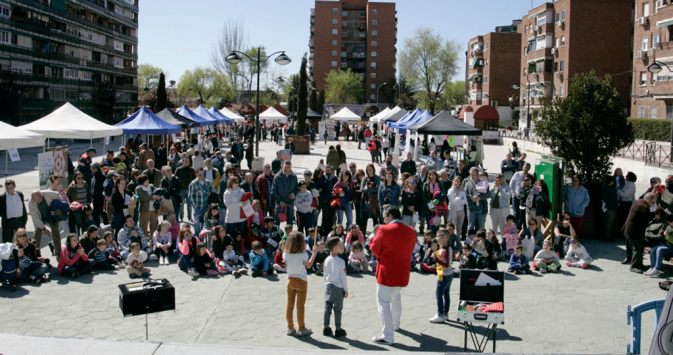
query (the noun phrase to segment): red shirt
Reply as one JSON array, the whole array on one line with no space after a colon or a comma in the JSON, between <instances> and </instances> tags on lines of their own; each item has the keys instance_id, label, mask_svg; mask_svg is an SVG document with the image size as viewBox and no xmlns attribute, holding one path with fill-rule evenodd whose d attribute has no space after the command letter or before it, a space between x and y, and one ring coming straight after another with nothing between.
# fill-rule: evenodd
<instances>
[{"instance_id":1,"label":"red shirt","mask_svg":"<svg viewBox=\"0 0 673 355\"><path fill-rule=\"evenodd\" d=\"M369 245L373 253L377 258L376 276L378 284L391 287L406 287L409 281L412 255L417 239L414 229L400 222L395 222L387 225L382 225L379 227L374 240L370 241Z\"/></svg>"}]
</instances>

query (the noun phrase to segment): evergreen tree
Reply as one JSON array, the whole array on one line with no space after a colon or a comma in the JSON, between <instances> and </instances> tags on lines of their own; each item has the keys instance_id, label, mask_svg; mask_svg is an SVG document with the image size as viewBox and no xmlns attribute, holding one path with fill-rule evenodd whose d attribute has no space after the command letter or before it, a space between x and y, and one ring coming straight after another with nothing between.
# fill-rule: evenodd
<instances>
[{"instance_id":1,"label":"evergreen tree","mask_svg":"<svg viewBox=\"0 0 673 355\"><path fill-rule=\"evenodd\" d=\"M167 97L166 88L165 77L163 72L160 73L159 81L157 89L157 96L156 103L154 108L154 112L158 112L168 107L168 101Z\"/></svg>"},{"instance_id":2,"label":"evergreen tree","mask_svg":"<svg viewBox=\"0 0 673 355\"><path fill-rule=\"evenodd\" d=\"M307 82L308 80L306 69L307 63L306 53L302 59L302 62L299 75L299 86L297 96L297 122L296 131L297 135L302 136L306 134L306 125L308 102Z\"/></svg>"},{"instance_id":3,"label":"evergreen tree","mask_svg":"<svg viewBox=\"0 0 673 355\"><path fill-rule=\"evenodd\" d=\"M309 107L313 110L317 112L318 107L317 90L316 88L315 90L315 81L312 81L311 85L313 89L311 91L309 98Z\"/></svg>"},{"instance_id":4,"label":"evergreen tree","mask_svg":"<svg viewBox=\"0 0 673 355\"><path fill-rule=\"evenodd\" d=\"M316 112L320 113L322 115L324 110L325 98L325 91L324 87L321 91L320 89L320 94L318 99L318 103Z\"/></svg>"}]
</instances>

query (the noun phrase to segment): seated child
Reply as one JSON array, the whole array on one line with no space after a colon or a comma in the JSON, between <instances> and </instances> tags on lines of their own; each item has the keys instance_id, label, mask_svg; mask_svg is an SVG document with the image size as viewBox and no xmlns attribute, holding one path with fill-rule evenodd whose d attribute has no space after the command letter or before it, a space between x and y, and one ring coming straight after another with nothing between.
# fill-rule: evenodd
<instances>
[{"instance_id":1,"label":"seated child","mask_svg":"<svg viewBox=\"0 0 673 355\"><path fill-rule=\"evenodd\" d=\"M178 238L180 229L180 225L179 224L176 220L176 214L174 211L170 211L167 216L167 220L171 223L171 226L169 230L171 232L172 238L171 245L175 246L175 250L177 251L178 245Z\"/></svg>"},{"instance_id":2,"label":"seated child","mask_svg":"<svg viewBox=\"0 0 673 355\"><path fill-rule=\"evenodd\" d=\"M34 245L35 255L38 261L40 261L48 267L48 271L52 269L52 265L50 263L50 259L48 258L43 258L36 239L32 238L31 237L30 242L30 243Z\"/></svg>"},{"instance_id":3,"label":"seated child","mask_svg":"<svg viewBox=\"0 0 673 355\"><path fill-rule=\"evenodd\" d=\"M244 237L245 249L247 255L252 251L252 244L256 241L261 242L260 228L256 223L252 223L245 233Z\"/></svg>"},{"instance_id":4,"label":"seated child","mask_svg":"<svg viewBox=\"0 0 673 355\"><path fill-rule=\"evenodd\" d=\"M240 231L237 230L233 232L234 249L237 255L242 259L244 259L245 251L245 242Z\"/></svg>"},{"instance_id":5,"label":"seated child","mask_svg":"<svg viewBox=\"0 0 673 355\"><path fill-rule=\"evenodd\" d=\"M87 205L84 205L83 208L81 215L81 229L84 231L88 229L88 227L95 224L93 217L92 210L91 206Z\"/></svg>"},{"instance_id":6,"label":"seated child","mask_svg":"<svg viewBox=\"0 0 673 355\"><path fill-rule=\"evenodd\" d=\"M239 257L234 249L234 244L228 244L224 252L222 260L219 265L237 277L243 274L247 274L247 269L246 269L244 261Z\"/></svg>"},{"instance_id":7,"label":"seated child","mask_svg":"<svg viewBox=\"0 0 673 355\"><path fill-rule=\"evenodd\" d=\"M226 245L233 245L233 239L227 235L226 228L222 226L215 226L213 229L213 239L211 252L214 257L221 259L226 249Z\"/></svg>"},{"instance_id":8,"label":"seated child","mask_svg":"<svg viewBox=\"0 0 673 355\"><path fill-rule=\"evenodd\" d=\"M323 271L323 266L326 259L329 255L329 251L326 251L325 243L322 241L318 241L317 244L316 257L313 265L311 269L317 274L315 275L321 275Z\"/></svg>"},{"instance_id":9,"label":"seated child","mask_svg":"<svg viewBox=\"0 0 673 355\"><path fill-rule=\"evenodd\" d=\"M159 229L154 233L153 239L153 243L154 251L157 256L159 260L159 265L169 265L169 261L168 256L172 251L172 235L170 231L171 225L170 221L164 220L160 225Z\"/></svg>"},{"instance_id":10,"label":"seated child","mask_svg":"<svg viewBox=\"0 0 673 355\"><path fill-rule=\"evenodd\" d=\"M514 248L514 252L510 258L510 266L508 271L517 274L531 274L532 272L530 268L529 262L525 255L523 255L523 248L520 244Z\"/></svg>"},{"instance_id":11,"label":"seated child","mask_svg":"<svg viewBox=\"0 0 673 355\"><path fill-rule=\"evenodd\" d=\"M422 243L417 240L414 248L412 260L412 265L419 263L423 263L427 254L428 249L431 247L432 242L435 238L435 233L431 230L426 230L423 237Z\"/></svg>"},{"instance_id":12,"label":"seated child","mask_svg":"<svg viewBox=\"0 0 673 355\"><path fill-rule=\"evenodd\" d=\"M483 228L476 232L476 238L473 243L473 249L477 251L482 255L477 259L476 269L482 269L497 270L497 264L495 260L496 255L495 250L493 243L486 239L486 232Z\"/></svg>"},{"instance_id":13,"label":"seated child","mask_svg":"<svg viewBox=\"0 0 673 355\"><path fill-rule=\"evenodd\" d=\"M363 251L362 243L356 240L352 245L352 249L349 258L349 264L351 268L354 272L367 272L368 270L367 264L368 260Z\"/></svg>"},{"instance_id":14,"label":"seated child","mask_svg":"<svg viewBox=\"0 0 673 355\"><path fill-rule=\"evenodd\" d=\"M255 240L252 244L252 250L249 255L250 261L250 268L252 271L252 277L263 276L267 276L269 269L269 260L264 249L263 248L261 242Z\"/></svg>"},{"instance_id":15,"label":"seated child","mask_svg":"<svg viewBox=\"0 0 673 355\"><path fill-rule=\"evenodd\" d=\"M106 231L103 236L103 240L105 240L107 247L106 251L114 258L119 262L120 268L125 268L124 261L120 254L118 246L114 238L114 233L111 231Z\"/></svg>"},{"instance_id":16,"label":"seated child","mask_svg":"<svg viewBox=\"0 0 673 355\"><path fill-rule=\"evenodd\" d=\"M204 243L199 243L196 247L196 252L192 263L197 272L201 275L217 276L218 272L215 261L213 260L212 256Z\"/></svg>"},{"instance_id":17,"label":"seated child","mask_svg":"<svg viewBox=\"0 0 673 355\"><path fill-rule=\"evenodd\" d=\"M471 244L464 243L462 247L462 251L460 261L460 269L475 269L477 262L477 258L482 257L482 254L472 248Z\"/></svg>"},{"instance_id":18,"label":"seated child","mask_svg":"<svg viewBox=\"0 0 673 355\"><path fill-rule=\"evenodd\" d=\"M120 269L119 261L113 257L110 253L105 239L99 239L97 242L96 247L89 252L88 257L90 261L93 261L92 269L107 270L116 270Z\"/></svg>"},{"instance_id":19,"label":"seated child","mask_svg":"<svg viewBox=\"0 0 673 355\"><path fill-rule=\"evenodd\" d=\"M365 243L365 239L363 234L360 230L359 226L356 224L352 224L348 229L348 233L346 234L345 243L346 250L349 252L354 241L360 241L361 245Z\"/></svg>"},{"instance_id":20,"label":"seated child","mask_svg":"<svg viewBox=\"0 0 673 355\"><path fill-rule=\"evenodd\" d=\"M534 268L542 273L551 272L557 272L561 267L558 254L552 250L552 243L548 240L543 241L543 248L535 255L534 262Z\"/></svg>"},{"instance_id":21,"label":"seated child","mask_svg":"<svg viewBox=\"0 0 673 355\"><path fill-rule=\"evenodd\" d=\"M141 250L141 245L137 242L133 242L130 246L130 252L128 256L126 261L128 266L127 270L130 278L139 278L137 277L147 278L151 273L150 269L144 267L144 261L146 261L148 257L147 253Z\"/></svg>"},{"instance_id":22,"label":"seated child","mask_svg":"<svg viewBox=\"0 0 673 355\"><path fill-rule=\"evenodd\" d=\"M494 250L494 254L493 256L496 261L498 260L502 260L506 258L506 251L503 251L499 240L498 239L496 234L493 229L490 229L486 231L486 239L492 242L493 244Z\"/></svg>"},{"instance_id":23,"label":"seated child","mask_svg":"<svg viewBox=\"0 0 673 355\"><path fill-rule=\"evenodd\" d=\"M2 287L4 287L10 291L15 292L17 280L19 276L19 267L18 252L14 247L10 253L9 251L6 259L0 261L1 270L0 271L0 282L2 282Z\"/></svg>"},{"instance_id":24,"label":"seated child","mask_svg":"<svg viewBox=\"0 0 673 355\"><path fill-rule=\"evenodd\" d=\"M263 244L266 248L267 255L273 255L279 247L279 242L281 241L281 237L279 229L274 225L274 221L273 217L265 217L264 220L264 226L261 230L260 233Z\"/></svg>"},{"instance_id":25,"label":"seated child","mask_svg":"<svg viewBox=\"0 0 673 355\"><path fill-rule=\"evenodd\" d=\"M46 266L43 267L43 263L39 261L33 261L29 256L24 253L24 247L20 244L16 246L17 250L17 259L19 263L19 270L18 274L20 278L34 282L35 284L39 284L47 279L43 274L47 271Z\"/></svg>"},{"instance_id":26,"label":"seated child","mask_svg":"<svg viewBox=\"0 0 673 355\"><path fill-rule=\"evenodd\" d=\"M317 235L317 231L313 228L311 227L310 229L309 227L305 238L307 245L307 251L309 254L309 258L311 254L310 251L313 250L314 244L314 237L316 242L322 241L321 240L320 236Z\"/></svg>"},{"instance_id":27,"label":"seated child","mask_svg":"<svg viewBox=\"0 0 673 355\"><path fill-rule=\"evenodd\" d=\"M580 244L578 239L574 238L570 240L570 246L567 253L565 258L567 266L572 267L580 267L585 269L592 263L592 259L584 246Z\"/></svg>"},{"instance_id":28,"label":"seated child","mask_svg":"<svg viewBox=\"0 0 673 355\"><path fill-rule=\"evenodd\" d=\"M284 260L282 255L283 253L284 241L280 241L278 248L275 253L273 269L280 273L281 272L285 273L287 270L286 264Z\"/></svg>"},{"instance_id":29,"label":"seated child","mask_svg":"<svg viewBox=\"0 0 673 355\"><path fill-rule=\"evenodd\" d=\"M377 225L374 225L373 229L369 237L366 241L365 246L370 254L371 258L369 265L375 272L377 264L376 256L372 254L370 249L369 247L369 243L374 240L380 224L375 224Z\"/></svg>"},{"instance_id":30,"label":"seated child","mask_svg":"<svg viewBox=\"0 0 673 355\"><path fill-rule=\"evenodd\" d=\"M280 235L282 240L286 240L288 237L291 232L292 234L293 229L293 226L291 225L286 225L284 228L284 233Z\"/></svg>"},{"instance_id":31,"label":"seated child","mask_svg":"<svg viewBox=\"0 0 673 355\"><path fill-rule=\"evenodd\" d=\"M436 239L432 239L429 246L426 250L425 255L421 264L421 271L428 273L435 274L437 273L436 268L436 263L435 259L430 256L439 249L439 245Z\"/></svg>"}]
</instances>

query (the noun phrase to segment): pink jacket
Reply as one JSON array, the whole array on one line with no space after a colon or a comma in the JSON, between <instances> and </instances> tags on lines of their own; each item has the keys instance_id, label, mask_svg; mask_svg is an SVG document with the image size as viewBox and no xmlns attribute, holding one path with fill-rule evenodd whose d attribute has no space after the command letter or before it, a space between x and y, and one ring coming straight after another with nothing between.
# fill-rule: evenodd
<instances>
[{"instance_id":1,"label":"pink jacket","mask_svg":"<svg viewBox=\"0 0 673 355\"><path fill-rule=\"evenodd\" d=\"M180 254L185 256L189 256L191 251L191 247L190 243L186 240L181 241L183 242L178 242L178 248L180 252ZM201 243L201 242L198 237L194 236L193 238L195 242L194 245L197 245ZM206 247L206 251L208 255L212 258L212 255L208 249Z\"/></svg>"},{"instance_id":2,"label":"pink jacket","mask_svg":"<svg viewBox=\"0 0 673 355\"><path fill-rule=\"evenodd\" d=\"M350 244L351 244L356 240L361 241L359 242L364 243L365 241L363 234L360 230L357 235L355 240L353 240L354 238L351 232L348 232L345 239L345 243Z\"/></svg>"},{"instance_id":3,"label":"pink jacket","mask_svg":"<svg viewBox=\"0 0 673 355\"><path fill-rule=\"evenodd\" d=\"M70 253L67 246L63 246L60 255L59 263L57 269L60 276L63 268L66 265L70 266L74 265L80 258L84 261L88 261L88 257L85 253L81 254L77 253L71 260L69 256ZM83 249L80 244L77 249Z\"/></svg>"}]
</instances>

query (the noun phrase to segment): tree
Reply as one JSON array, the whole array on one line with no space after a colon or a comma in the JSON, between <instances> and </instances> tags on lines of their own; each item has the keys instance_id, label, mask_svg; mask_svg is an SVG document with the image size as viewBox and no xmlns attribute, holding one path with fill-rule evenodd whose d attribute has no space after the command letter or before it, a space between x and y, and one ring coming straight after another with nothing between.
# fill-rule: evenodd
<instances>
[{"instance_id":1,"label":"tree","mask_svg":"<svg viewBox=\"0 0 673 355\"><path fill-rule=\"evenodd\" d=\"M138 92L139 96L144 96L146 87L149 91L156 91L160 77L163 72L160 68L149 64L140 64L138 67L138 76L137 80L138 84Z\"/></svg>"},{"instance_id":2,"label":"tree","mask_svg":"<svg viewBox=\"0 0 673 355\"><path fill-rule=\"evenodd\" d=\"M326 92L325 94L325 89L321 89L323 90L320 90L320 94L319 96L317 108L316 112L322 115L324 111L325 98Z\"/></svg>"},{"instance_id":3,"label":"tree","mask_svg":"<svg viewBox=\"0 0 673 355\"><path fill-rule=\"evenodd\" d=\"M280 103L280 97L277 93L272 90L268 88L267 89L260 93L260 105L274 106ZM256 102L256 97L254 97L252 101L253 104L257 103Z\"/></svg>"},{"instance_id":4,"label":"tree","mask_svg":"<svg viewBox=\"0 0 673 355\"><path fill-rule=\"evenodd\" d=\"M112 119L113 109L116 102L116 92L113 86L108 81L97 83L94 85L92 93L92 102L94 110L97 112L99 119L105 122L111 123Z\"/></svg>"},{"instance_id":5,"label":"tree","mask_svg":"<svg viewBox=\"0 0 673 355\"><path fill-rule=\"evenodd\" d=\"M187 70L181 78L178 87L178 95L181 97L198 97L201 103L206 104L206 102L212 98L219 100L220 97L230 100L236 95L231 88L225 75L210 68L197 67L193 70Z\"/></svg>"},{"instance_id":6,"label":"tree","mask_svg":"<svg viewBox=\"0 0 673 355\"><path fill-rule=\"evenodd\" d=\"M311 81L311 87L309 99L309 108L312 110L317 111L318 105L317 91L315 81Z\"/></svg>"},{"instance_id":7,"label":"tree","mask_svg":"<svg viewBox=\"0 0 673 355\"><path fill-rule=\"evenodd\" d=\"M245 52L248 48L248 36L243 21L236 19L229 19L223 26L219 37L210 54L212 64L214 69L219 72L226 75L232 83L236 86L237 82L236 73L239 73L238 65L231 64L226 61L226 57L234 51L240 51Z\"/></svg>"},{"instance_id":8,"label":"tree","mask_svg":"<svg viewBox=\"0 0 673 355\"><path fill-rule=\"evenodd\" d=\"M325 101L331 104L351 104L361 102L362 88L362 78L356 73L349 69L346 71L331 70L327 75L326 82L326 96Z\"/></svg>"},{"instance_id":9,"label":"tree","mask_svg":"<svg viewBox=\"0 0 673 355\"><path fill-rule=\"evenodd\" d=\"M158 112L168 107L168 100L166 90L165 76L162 71L159 80L157 90L157 96L156 103L154 108L154 112Z\"/></svg>"},{"instance_id":10,"label":"tree","mask_svg":"<svg viewBox=\"0 0 673 355\"><path fill-rule=\"evenodd\" d=\"M418 101L414 98L415 94L414 89L410 86L409 86L407 81L405 77L401 75L399 82L399 95L396 104L402 108L408 111L415 109Z\"/></svg>"},{"instance_id":11,"label":"tree","mask_svg":"<svg viewBox=\"0 0 673 355\"><path fill-rule=\"evenodd\" d=\"M13 76L11 72L4 74L0 80L0 107L2 107L4 117L10 118L10 123L15 126L21 125L20 117L15 114L21 109L19 108L21 95L19 91L19 87L15 84Z\"/></svg>"},{"instance_id":12,"label":"tree","mask_svg":"<svg viewBox=\"0 0 673 355\"><path fill-rule=\"evenodd\" d=\"M624 111L621 97L615 88L612 77L598 78L593 70L586 74L577 74L571 81L567 97L558 97L550 104L545 105L536 121L534 130L542 144L550 148L552 154L565 160L564 164L567 176L578 175L582 181L590 186L600 186L603 177L610 174L612 164L610 158L620 150L634 142L634 136L631 124L627 122L627 116Z\"/></svg>"},{"instance_id":13,"label":"tree","mask_svg":"<svg viewBox=\"0 0 673 355\"><path fill-rule=\"evenodd\" d=\"M433 114L436 102L444 88L457 72L459 44L454 41L445 40L440 34L435 34L431 28L418 28L413 38L404 39L404 45L400 57L400 73L408 80L410 85L417 90L423 91L429 109Z\"/></svg>"},{"instance_id":14,"label":"tree","mask_svg":"<svg viewBox=\"0 0 673 355\"><path fill-rule=\"evenodd\" d=\"M443 94L443 100L446 106L449 107L459 105L464 102L465 89L465 85L464 81L456 81L446 85Z\"/></svg>"},{"instance_id":15,"label":"tree","mask_svg":"<svg viewBox=\"0 0 673 355\"><path fill-rule=\"evenodd\" d=\"M296 132L298 136L302 136L306 134L306 123L308 108L308 98L307 83L308 79L307 72L307 56L308 55L304 54L301 64L299 75L299 82L297 104L297 119Z\"/></svg>"}]
</instances>

